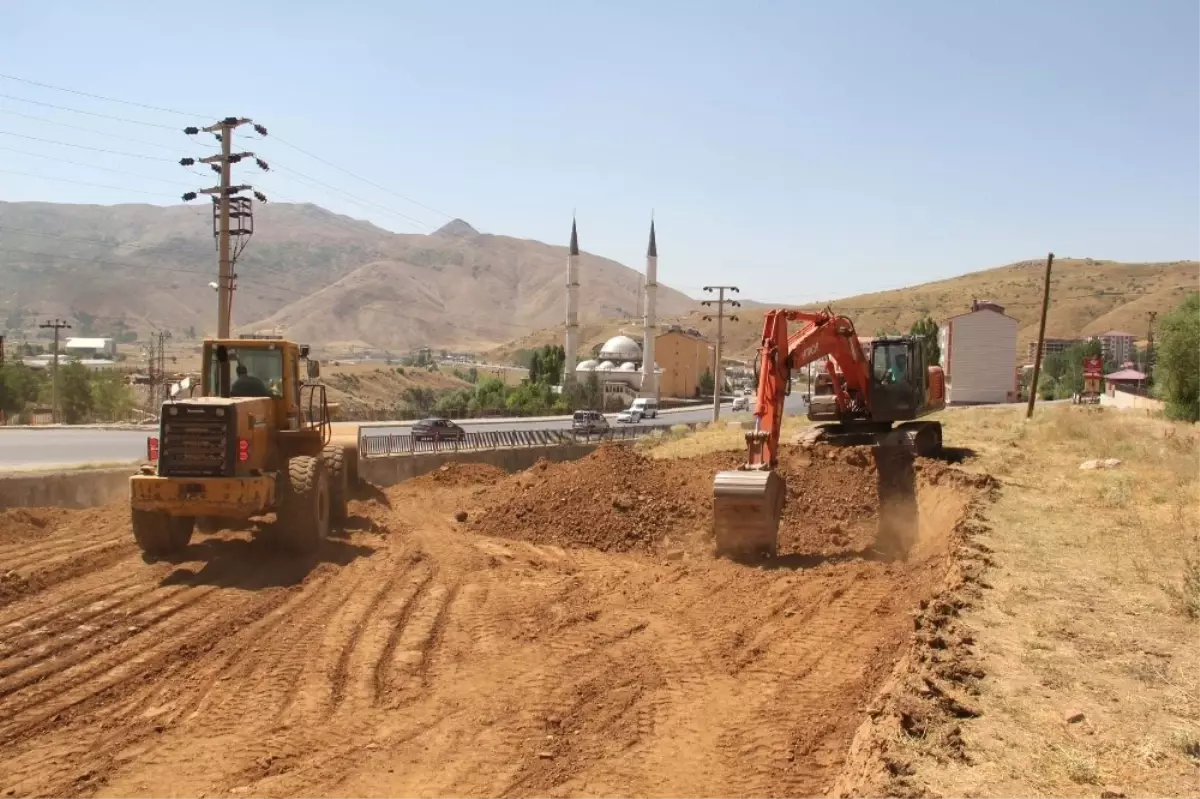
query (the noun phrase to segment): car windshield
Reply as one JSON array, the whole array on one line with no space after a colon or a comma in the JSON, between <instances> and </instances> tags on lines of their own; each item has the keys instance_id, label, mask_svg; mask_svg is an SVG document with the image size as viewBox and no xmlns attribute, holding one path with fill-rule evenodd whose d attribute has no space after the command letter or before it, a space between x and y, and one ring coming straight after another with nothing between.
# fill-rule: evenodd
<instances>
[{"instance_id":1,"label":"car windshield","mask_svg":"<svg viewBox=\"0 0 1200 799\"><path fill-rule=\"evenodd\" d=\"M243 386L256 386L260 382L272 397L278 398L282 396L282 352L278 349L254 348L232 348L227 349L229 362L231 384L238 387L238 381L241 377ZM209 383L208 390L209 397L219 395L218 377L220 365L214 348L210 355ZM246 372L244 376L238 373L238 366L244 366ZM235 396L243 392L231 391Z\"/></svg>"}]
</instances>

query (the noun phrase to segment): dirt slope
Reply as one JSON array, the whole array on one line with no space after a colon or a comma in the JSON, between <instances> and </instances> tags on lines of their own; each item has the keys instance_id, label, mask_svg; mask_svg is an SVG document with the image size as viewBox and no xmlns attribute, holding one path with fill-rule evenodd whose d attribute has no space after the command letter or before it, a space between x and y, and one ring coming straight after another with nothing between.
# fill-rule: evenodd
<instances>
[{"instance_id":1,"label":"dirt slope","mask_svg":"<svg viewBox=\"0 0 1200 799\"><path fill-rule=\"evenodd\" d=\"M682 556L646 548L625 555L540 540L553 506L535 506L498 539L465 530L526 490L531 474L504 477L488 469L447 469L353 502L349 534L329 541L315 562L283 558L263 550L247 531L200 537L174 562L143 563L131 543L124 508L21 513L0 518L0 573L8 575L0 602L0 748L0 787L10 795L187 796L581 795L718 796L816 795L833 785L866 708L912 640L911 610L930 597L950 565L955 526L968 497L954 482L931 480L931 466L921 469L921 533L907 560L888 561L865 552L850 534L838 553L823 555L824 541L806 542L803 516L790 517L792 554L765 569L710 559L698 545ZM797 458L788 484L853 508L859 522L878 512L868 494L877 478L870 463ZM711 462L679 465L678 481L645 487L646 503L681 504L711 486ZM580 463L537 468L533 480L561 485ZM698 508L689 523L705 530L710 511ZM471 516L465 525L452 520L463 509Z\"/></svg>"}]
</instances>

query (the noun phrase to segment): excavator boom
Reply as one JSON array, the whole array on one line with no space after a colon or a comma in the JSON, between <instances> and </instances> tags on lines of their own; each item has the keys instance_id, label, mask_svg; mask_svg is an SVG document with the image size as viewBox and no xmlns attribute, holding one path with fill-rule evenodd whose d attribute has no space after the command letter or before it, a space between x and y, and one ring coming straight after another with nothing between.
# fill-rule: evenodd
<instances>
[{"instance_id":1,"label":"excavator boom","mask_svg":"<svg viewBox=\"0 0 1200 799\"><path fill-rule=\"evenodd\" d=\"M754 431L747 433L748 459L740 469L717 473L714 484L714 532L718 554L755 555L776 553L779 521L786 493L782 479L777 472L784 404L790 389L792 372L824 358L832 392L832 405L826 397L821 413L837 422L838 429L888 435L893 422L905 422L902 439L915 445L940 448L940 424L911 421L944 406L944 379L939 366L924 367L920 343L911 337L881 338L869 355L862 346L852 321L827 309L819 312L776 309L767 311L756 362L757 390ZM798 330L789 334L788 325L800 322Z\"/></svg>"}]
</instances>

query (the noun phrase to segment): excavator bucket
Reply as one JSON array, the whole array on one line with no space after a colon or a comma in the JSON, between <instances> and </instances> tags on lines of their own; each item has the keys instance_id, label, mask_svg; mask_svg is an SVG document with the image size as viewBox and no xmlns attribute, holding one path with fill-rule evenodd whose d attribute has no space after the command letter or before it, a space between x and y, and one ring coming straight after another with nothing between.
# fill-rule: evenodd
<instances>
[{"instance_id":1,"label":"excavator bucket","mask_svg":"<svg viewBox=\"0 0 1200 799\"><path fill-rule=\"evenodd\" d=\"M774 470L731 470L717 473L714 483L714 529L717 555L735 558L776 555L778 530L785 494L785 482Z\"/></svg>"}]
</instances>

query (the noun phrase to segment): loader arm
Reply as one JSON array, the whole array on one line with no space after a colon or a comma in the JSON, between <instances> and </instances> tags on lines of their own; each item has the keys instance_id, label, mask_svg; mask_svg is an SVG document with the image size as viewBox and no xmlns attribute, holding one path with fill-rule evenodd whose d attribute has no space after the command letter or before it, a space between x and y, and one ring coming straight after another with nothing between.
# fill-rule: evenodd
<instances>
[{"instance_id":1,"label":"loader arm","mask_svg":"<svg viewBox=\"0 0 1200 799\"><path fill-rule=\"evenodd\" d=\"M832 359L828 368L839 410L848 411L866 405L869 400L869 361L860 344L852 320L829 311L811 312L785 309L767 311L758 358L758 383L755 412L757 429L747 436L749 454L746 469L774 469L777 464L784 403L792 372L826 356ZM788 322L802 322L804 326L789 335Z\"/></svg>"}]
</instances>

